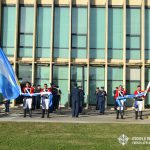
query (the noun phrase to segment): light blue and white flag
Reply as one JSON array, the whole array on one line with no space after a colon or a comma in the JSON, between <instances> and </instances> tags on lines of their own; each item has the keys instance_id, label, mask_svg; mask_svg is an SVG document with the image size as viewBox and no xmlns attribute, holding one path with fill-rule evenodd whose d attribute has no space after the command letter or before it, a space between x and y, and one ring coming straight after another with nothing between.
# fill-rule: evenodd
<instances>
[{"instance_id":1,"label":"light blue and white flag","mask_svg":"<svg viewBox=\"0 0 150 150\"><path fill-rule=\"evenodd\" d=\"M6 99L14 99L18 97L20 95L21 91L20 87L15 74L13 69L8 59L1 48L0 49L0 93L2 93L3 97Z\"/></svg>"},{"instance_id":2,"label":"light blue and white flag","mask_svg":"<svg viewBox=\"0 0 150 150\"><path fill-rule=\"evenodd\" d=\"M141 97L145 95L145 92L142 92L136 95L132 94L128 95L125 95L121 97L121 96L116 99L116 101L119 107L120 105L121 107L121 103L120 100L123 100L125 103L127 99L135 99L139 97Z\"/></svg>"},{"instance_id":3,"label":"light blue and white flag","mask_svg":"<svg viewBox=\"0 0 150 150\"><path fill-rule=\"evenodd\" d=\"M53 96L51 92L41 92L39 93L32 93L34 94L26 93L21 93L22 96L28 97L28 96L32 97L40 95L48 94L49 98L50 103L49 101L49 107L51 107L53 103L52 102Z\"/></svg>"}]
</instances>

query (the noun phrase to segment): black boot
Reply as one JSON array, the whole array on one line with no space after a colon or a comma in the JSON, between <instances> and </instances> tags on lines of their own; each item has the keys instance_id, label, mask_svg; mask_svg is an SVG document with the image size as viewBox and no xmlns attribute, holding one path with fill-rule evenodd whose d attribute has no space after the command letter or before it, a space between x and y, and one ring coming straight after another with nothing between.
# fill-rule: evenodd
<instances>
[{"instance_id":1,"label":"black boot","mask_svg":"<svg viewBox=\"0 0 150 150\"><path fill-rule=\"evenodd\" d=\"M44 118L45 113L45 109L42 109L42 117L40 118Z\"/></svg>"},{"instance_id":2,"label":"black boot","mask_svg":"<svg viewBox=\"0 0 150 150\"><path fill-rule=\"evenodd\" d=\"M26 116L26 109L24 109L24 119Z\"/></svg>"},{"instance_id":3,"label":"black boot","mask_svg":"<svg viewBox=\"0 0 150 150\"><path fill-rule=\"evenodd\" d=\"M116 119L119 119L119 110L117 110L117 114Z\"/></svg>"},{"instance_id":4,"label":"black boot","mask_svg":"<svg viewBox=\"0 0 150 150\"><path fill-rule=\"evenodd\" d=\"M142 115L142 111L138 112L140 113L140 119L143 120Z\"/></svg>"},{"instance_id":5,"label":"black boot","mask_svg":"<svg viewBox=\"0 0 150 150\"><path fill-rule=\"evenodd\" d=\"M47 118L49 118L49 108L47 111Z\"/></svg>"},{"instance_id":6,"label":"black boot","mask_svg":"<svg viewBox=\"0 0 150 150\"><path fill-rule=\"evenodd\" d=\"M138 119L138 111L135 111L135 119Z\"/></svg>"},{"instance_id":7,"label":"black boot","mask_svg":"<svg viewBox=\"0 0 150 150\"><path fill-rule=\"evenodd\" d=\"M121 115L121 119L123 119L123 113L124 115L123 109L121 112L120 110Z\"/></svg>"},{"instance_id":8,"label":"black boot","mask_svg":"<svg viewBox=\"0 0 150 150\"><path fill-rule=\"evenodd\" d=\"M29 116L31 119L32 115L32 109L30 109L29 112Z\"/></svg>"}]
</instances>

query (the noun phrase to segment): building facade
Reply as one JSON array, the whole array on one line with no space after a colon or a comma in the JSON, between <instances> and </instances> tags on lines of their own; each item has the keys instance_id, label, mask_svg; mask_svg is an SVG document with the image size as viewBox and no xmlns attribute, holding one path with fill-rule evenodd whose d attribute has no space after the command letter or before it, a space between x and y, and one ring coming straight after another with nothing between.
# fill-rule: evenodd
<instances>
[{"instance_id":1,"label":"building facade","mask_svg":"<svg viewBox=\"0 0 150 150\"><path fill-rule=\"evenodd\" d=\"M35 84L54 83L59 86L62 91L62 105L68 106L71 100L69 100L72 83L77 82L78 84L83 86L85 94L85 101L88 106L96 103L94 96L96 87L104 86L108 94L107 103L109 105L114 105L113 92L114 88L122 84L128 93L133 93L139 83L144 90L150 78L150 0L0 0L0 44L12 64L20 82L25 81L30 81ZM150 97L146 99L145 104L150 104ZM131 101L128 101L128 106L132 105Z\"/></svg>"}]
</instances>

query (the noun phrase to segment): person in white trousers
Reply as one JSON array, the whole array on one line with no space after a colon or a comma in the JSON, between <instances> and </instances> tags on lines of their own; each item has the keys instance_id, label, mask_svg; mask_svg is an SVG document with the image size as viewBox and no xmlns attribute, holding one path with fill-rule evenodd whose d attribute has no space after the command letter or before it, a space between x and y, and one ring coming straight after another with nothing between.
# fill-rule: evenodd
<instances>
[{"instance_id":1,"label":"person in white trousers","mask_svg":"<svg viewBox=\"0 0 150 150\"><path fill-rule=\"evenodd\" d=\"M44 118L45 114L45 109L47 113L47 118L49 118L49 116L50 110L49 112L50 103L49 94L41 94L41 98L42 110L42 118ZM50 92L50 90L51 89L47 88L47 84L44 84L44 88L40 91L43 92Z\"/></svg>"},{"instance_id":2,"label":"person in white trousers","mask_svg":"<svg viewBox=\"0 0 150 150\"><path fill-rule=\"evenodd\" d=\"M23 100L23 107L24 113L24 117L26 117L27 107L29 110L29 116L32 117L32 96L26 96ZM34 88L30 86L32 85L28 82L27 81L26 85L23 90L24 93L33 94L34 92Z\"/></svg>"},{"instance_id":3,"label":"person in white trousers","mask_svg":"<svg viewBox=\"0 0 150 150\"><path fill-rule=\"evenodd\" d=\"M140 97L135 98L135 105L134 103L135 111L135 119L138 119L138 112L141 120L142 118L143 120L142 116L142 112L143 104L144 96ZM145 92L141 90L141 86L139 85L138 84L137 89L134 93L134 95L136 95L140 93Z\"/></svg>"}]
</instances>

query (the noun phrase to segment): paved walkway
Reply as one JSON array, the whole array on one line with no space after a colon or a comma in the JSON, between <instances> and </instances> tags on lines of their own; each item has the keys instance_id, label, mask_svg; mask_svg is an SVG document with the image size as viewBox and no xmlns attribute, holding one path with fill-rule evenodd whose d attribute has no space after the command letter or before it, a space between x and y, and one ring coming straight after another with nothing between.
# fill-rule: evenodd
<instances>
[{"instance_id":1,"label":"paved walkway","mask_svg":"<svg viewBox=\"0 0 150 150\"><path fill-rule=\"evenodd\" d=\"M7 122L9 121L14 122L47 122L66 123L114 123L139 124L150 124L150 109L143 112L143 120L137 119L139 120L135 120L134 115L134 111L130 110L125 111L125 114L124 119L117 119L116 121L116 115L115 111L107 110L106 111L105 115L100 115L99 116L98 111L92 110L87 110L83 113L85 114L80 115L79 118L72 118L71 115L71 111L69 110L62 110L55 113L50 114L50 118L45 118L41 118L41 112L39 111L33 111L33 114L31 119L28 115L26 116L28 117L24 118L23 117L22 109L13 109L9 115L5 115L4 112L1 112L0 115L0 121ZM46 115L44 116L46 117Z\"/></svg>"}]
</instances>

